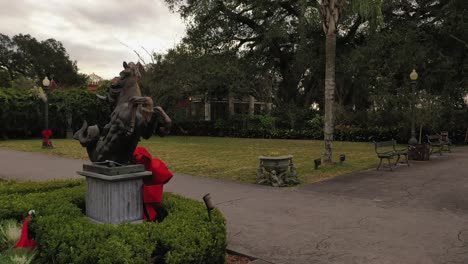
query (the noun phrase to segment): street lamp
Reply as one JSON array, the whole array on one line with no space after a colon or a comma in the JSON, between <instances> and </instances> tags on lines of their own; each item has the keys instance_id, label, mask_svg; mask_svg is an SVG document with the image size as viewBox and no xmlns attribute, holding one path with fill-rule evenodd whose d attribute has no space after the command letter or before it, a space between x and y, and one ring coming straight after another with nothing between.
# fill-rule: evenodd
<instances>
[{"instance_id":1,"label":"street lamp","mask_svg":"<svg viewBox=\"0 0 468 264\"><path fill-rule=\"evenodd\" d=\"M412 94L411 97L412 98L411 103L411 137L408 142L409 145L414 145L418 143L418 141L416 138L415 126L414 105L415 104L416 82L418 78L418 74L415 69L413 69L409 76L411 81Z\"/></svg>"},{"instance_id":2,"label":"street lamp","mask_svg":"<svg viewBox=\"0 0 468 264\"><path fill-rule=\"evenodd\" d=\"M42 80L42 82L43 88L46 95L45 108L45 119L44 124L45 128L43 132L43 143L42 147L45 148L50 148L53 146L52 145L49 139L49 137L52 136L48 134L51 134L49 130L48 119L48 93L50 82L50 81L47 76Z\"/></svg>"},{"instance_id":3,"label":"street lamp","mask_svg":"<svg viewBox=\"0 0 468 264\"><path fill-rule=\"evenodd\" d=\"M46 96L48 96L48 88L50 84L50 81L47 76L42 80L42 83L43 87L45 94L46 92ZM45 130L48 130L48 103L46 100L45 105ZM47 99L48 101L48 98Z\"/></svg>"}]
</instances>

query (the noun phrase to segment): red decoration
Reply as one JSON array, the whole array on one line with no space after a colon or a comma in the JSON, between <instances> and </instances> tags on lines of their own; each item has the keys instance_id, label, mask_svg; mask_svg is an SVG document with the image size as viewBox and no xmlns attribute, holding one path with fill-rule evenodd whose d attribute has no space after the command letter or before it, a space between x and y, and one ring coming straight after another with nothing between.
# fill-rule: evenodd
<instances>
[{"instance_id":1,"label":"red decoration","mask_svg":"<svg viewBox=\"0 0 468 264\"><path fill-rule=\"evenodd\" d=\"M51 144L50 138L52 135L52 130L48 129L49 130L44 130L42 131L43 147L52 147L52 142Z\"/></svg>"},{"instance_id":2,"label":"red decoration","mask_svg":"<svg viewBox=\"0 0 468 264\"><path fill-rule=\"evenodd\" d=\"M38 245L37 244L34 240L29 239L28 226L29 222L31 218L32 213L30 210L30 212L26 218L25 219L23 223L21 235L21 237L19 241L16 245L15 248L34 248Z\"/></svg>"},{"instance_id":3,"label":"red decoration","mask_svg":"<svg viewBox=\"0 0 468 264\"><path fill-rule=\"evenodd\" d=\"M143 164L146 170L152 172L151 182L144 184L143 189L143 201L145 205L145 209L146 213L144 218L151 221L155 220L157 216L157 213L153 205L158 206L161 204L163 195L163 184L167 183L173 176L172 172L168 169L165 163L159 159L155 158L153 159L151 155L145 148L141 147L137 147L134 152L133 156L136 164Z\"/></svg>"},{"instance_id":4,"label":"red decoration","mask_svg":"<svg viewBox=\"0 0 468 264\"><path fill-rule=\"evenodd\" d=\"M97 85L96 85L91 84L87 86L87 89L90 91L96 91L97 89Z\"/></svg>"},{"instance_id":5,"label":"red decoration","mask_svg":"<svg viewBox=\"0 0 468 264\"><path fill-rule=\"evenodd\" d=\"M156 210L153 206L153 204L157 206L161 205L163 194L163 184L147 185L146 183L143 187L143 200L145 208L146 214L144 215L144 219L152 221L156 220L157 214Z\"/></svg>"}]
</instances>

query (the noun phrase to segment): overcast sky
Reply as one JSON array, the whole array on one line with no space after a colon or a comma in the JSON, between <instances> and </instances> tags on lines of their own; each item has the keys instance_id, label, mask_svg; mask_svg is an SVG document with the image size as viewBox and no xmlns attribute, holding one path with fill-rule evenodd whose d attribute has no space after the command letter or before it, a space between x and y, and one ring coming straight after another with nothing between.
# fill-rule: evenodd
<instances>
[{"instance_id":1,"label":"overcast sky","mask_svg":"<svg viewBox=\"0 0 468 264\"><path fill-rule=\"evenodd\" d=\"M170 13L163 0L48 0L44 1L36 0L0 0L0 33L12 36L18 34L29 34L39 40L53 38L62 42L72 60L77 60L79 71L86 74L95 73L104 78L110 78L119 74L122 68L122 61L137 61L138 57L133 53L134 48L149 63L150 58L141 47L143 47L149 51L163 52L175 46L185 34L185 26L177 14ZM131 47L124 46L121 42Z\"/></svg>"}]
</instances>

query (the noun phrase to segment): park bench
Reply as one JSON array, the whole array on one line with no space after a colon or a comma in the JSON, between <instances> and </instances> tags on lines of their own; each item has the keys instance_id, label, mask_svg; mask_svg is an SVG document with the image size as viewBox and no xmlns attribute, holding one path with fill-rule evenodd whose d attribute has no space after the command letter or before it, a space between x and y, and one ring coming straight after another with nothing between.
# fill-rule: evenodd
<instances>
[{"instance_id":1,"label":"park bench","mask_svg":"<svg viewBox=\"0 0 468 264\"><path fill-rule=\"evenodd\" d=\"M449 133L446 131L442 131L441 134L441 140L440 138L442 145L442 151L452 152L451 151L451 146L452 144L450 139L449 138Z\"/></svg>"},{"instance_id":2,"label":"park bench","mask_svg":"<svg viewBox=\"0 0 468 264\"><path fill-rule=\"evenodd\" d=\"M382 164L383 159L387 159L388 163L388 167L392 170L392 165L390 161L393 157L397 156L397 159L394 165L397 165L400 160L401 156L405 156L405 162L409 167L408 154L408 150L406 149L397 149L396 146L396 141L394 140L389 140L391 141L374 142L375 147L375 151L378 157L379 159L380 157L380 162L377 168L377 170L379 170Z\"/></svg>"},{"instance_id":3,"label":"park bench","mask_svg":"<svg viewBox=\"0 0 468 264\"><path fill-rule=\"evenodd\" d=\"M450 145L451 147L451 142L449 138L448 137L448 133L446 132L440 135L439 134L433 135L426 135L428 142L430 146L430 154L435 153L439 153L439 155L442 155L442 151L446 151L451 152Z\"/></svg>"}]
</instances>

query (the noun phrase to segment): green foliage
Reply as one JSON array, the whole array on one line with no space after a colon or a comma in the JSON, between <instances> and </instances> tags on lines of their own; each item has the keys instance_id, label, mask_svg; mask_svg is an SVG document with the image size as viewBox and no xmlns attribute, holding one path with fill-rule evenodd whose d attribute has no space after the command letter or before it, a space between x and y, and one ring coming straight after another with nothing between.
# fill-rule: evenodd
<instances>
[{"instance_id":1,"label":"green foliage","mask_svg":"<svg viewBox=\"0 0 468 264\"><path fill-rule=\"evenodd\" d=\"M42 129L41 122L42 119L41 114L43 107L40 100L36 98L36 95L29 89L15 89L10 88L6 89L0 89L0 138L7 137L24 137L39 136Z\"/></svg>"},{"instance_id":2,"label":"green foliage","mask_svg":"<svg viewBox=\"0 0 468 264\"><path fill-rule=\"evenodd\" d=\"M90 124L97 124L101 127L107 123L110 113L110 109L107 103L100 102L95 95L101 91L94 92L77 88L73 89L61 89L51 92L49 96L49 125L52 127L56 137L64 136L67 125L67 116L71 113L72 121L72 129L75 131L80 128L85 119Z\"/></svg>"},{"instance_id":3,"label":"green foliage","mask_svg":"<svg viewBox=\"0 0 468 264\"><path fill-rule=\"evenodd\" d=\"M166 0L167 4L174 10L178 11L187 22L187 35L183 42L193 50L198 51L202 54L235 54L234 58L247 61L246 65L251 66L243 68L244 74L256 76L250 77L253 83L267 79L275 79L274 87L280 100L286 102L292 101L301 103L305 97L300 97L298 84L302 81L307 91L311 91L310 80L314 79L315 68L310 65L319 62L314 50L310 48L320 46L321 26L317 14L314 10L315 3L307 1L244 1L240 0L226 1L215 1L211 0L193 1ZM313 69L312 74L305 76L307 68Z\"/></svg>"},{"instance_id":4,"label":"green foliage","mask_svg":"<svg viewBox=\"0 0 468 264\"><path fill-rule=\"evenodd\" d=\"M0 263L5 264L28 264L33 263L33 260L35 256L35 251L31 251L30 249L9 249L2 252L0 252Z\"/></svg>"},{"instance_id":5,"label":"green foliage","mask_svg":"<svg viewBox=\"0 0 468 264\"><path fill-rule=\"evenodd\" d=\"M20 184L15 181L4 181L0 182L0 195L16 193L14 194L28 194L40 192L45 192L63 188L69 188L79 186L83 184L84 180L53 180L55 181L39 182L35 182L27 181Z\"/></svg>"},{"instance_id":6,"label":"green foliage","mask_svg":"<svg viewBox=\"0 0 468 264\"><path fill-rule=\"evenodd\" d=\"M49 93L49 126L54 133L53 137L61 137L65 136L67 125L67 118L71 113L72 121L72 129L75 131L81 127L83 121L86 120L91 124L96 124L103 126L107 121L110 111L109 107L105 103L99 102L96 96L96 92L92 92L82 89L75 88L71 89L63 89L55 90ZM41 132L44 128L44 104L31 89L24 88L20 89L6 88L8 89L0 89L0 138L4 137L13 138L39 137Z\"/></svg>"},{"instance_id":7,"label":"green foliage","mask_svg":"<svg viewBox=\"0 0 468 264\"><path fill-rule=\"evenodd\" d=\"M383 23L383 18L381 10L383 0L351 0L350 3L350 9L351 13L354 13L359 15L366 20L370 22L371 27L375 28L375 27Z\"/></svg>"},{"instance_id":8,"label":"green foliage","mask_svg":"<svg viewBox=\"0 0 468 264\"><path fill-rule=\"evenodd\" d=\"M213 221L209 223L205 206L201 203L165 192L163 206L168 212L168 216L160 223L124 224L120 225L96 224L83 215L84 207L84 191L85 187L82 181L62 181L49 183L26 183L0 182L0 199L5 202L0 205L0 219L11 219L22 220L30 209L35 209L36 213L30 225L31 231L39 245L35 263L162 263L170 264L183 263L223 263L226 244L226 237L225 220L219 211L213 210ZM25 193L26 189L32 192Z\"/></svg>"},{"instance_id":9,"label":"green foliage","mask_svg":"<svg viewBox=\"0 0 468 264\"><path fill-rule=\"evenodd\" d=\"M35 82L33 80L26 77L22 75L18 75L11 83L11 88L14 89L30 89L34 87L35 86Z\"/></svg>"},{"instance_id":10,"label":"green foliage","mask_svg":"<svg viewBox=\"0 0 468 264\"><path fill-rule=\"evenodd\" d=\"M466 79L467 61L466 19L468 14L460 7L467 1L437 1L433 0L403 1L383 1L382 11L384 16L384 22L379 28L377 34L362 36L352 41L352 49L343 47L338 54L337 72L343 73L337 80L338 100L349 113L348 117L354 114L369 117L361 119L360 126L373 125L397 124L408 131L409 125L409 105L413 96L417 104L428 98L437 98L438 103L429 109L427 103L424 113L417 111L417 121L423 121L429 130L458 130L457 124L464 123L467 130L466 122L454 113L458 111L467 111L462 102L463 95L467 93ZM417 95L412 96L409 74L414 67L419 74L416 86ZM356 111L348 111L355 105Z\"/></svg>"},{"instance_id":11,"label":"green foliage","mask_svg":"<svg viewBox=\"0 0 468 264\"><path fill-rule=\"evenodd\" d=\"M32 80L41 80L47 75L50 80L53 75L55 81L62 86L79 86L84 85L86 79L84 75L78 73L76 62L71 60L66 50L61 42L54 39L48 39L43 41L39 41L35 38L29 35L24 35L20 34L16 35L11 38L3 34L0 34L0 68L7 69L13 81L22 75Z\"/></svg>"},{"instance_id":12,"label":"green foliage","mask_svg":"<svg viewBox=\"0 0 468 264\"><path fill-rule=\"evenodd\" d=\"M174 49L172 49L165 55L156 55L157 63L153 65L148 70L143 80L143 86L146 93L151 95L154 99L156 104L161 105L173 116L176 112L178 105L181 101L187 101L192 95L203 98L227 98L228 94L235 95L243 95L256 92L253 82L253 75L244 69L250 67L244 61L238 60L234 54L205 54L192 50L187 45L180 45Z\"/></svg>"},{"instance_id":13,"label":"green foliage","mask_svg":"<svg viewBox=\"0 0 468 264\"><path fill-rule=\"evenodd\" d=\"M323 139L323 117L317 116L307 122L306 126L296 129L289 129L281 128L267 129L263 127L258 119L247 119L242 122L234 119L230 121L220 120L215 122L209 121L187 121L178 124L172 133L182 135L207 136L230 137L253 138L295 139L310 139L319 140ZM335 141L365 142L369 142L373 140L384 140L395 139L403 143L406 137L405 130L397 126L393 127L370 127L364 128L353 126L337 126L335 129Z\"/></svg>"},{"instance_id":14,"label":"green foliage","mask_svg":"<svg viewBox=\"0 0 468 264\"><path fill-rule=\"evenodd\" d=\"M381 1L355 0L349 1L336 1L346 5L339 21L339 28L336 45L336 98L335 103L339 105L336 122L337 126L351 126L359 129L381 127L387 130L397 127L402 129L402 139L409 136L409 114L410 84L408 76L413 67L420 73L416 89L443 102L425 126L427 130L438 131L442 130L457 131L467 130L464 114L468 111L461 98L467 93L466 79L468 66L467 46L468 42L466 0L441 1L435 0L397 0ZM310 119L300 112L313 102L320 103L323 112L324 44L318 5L328 1L284 1L274 2L253 0L247 2L238 0L226 1L215 1L211 0L195 1L166 0L167 4L188 21L188 33L183 43L191 51L209 55L235 53L238 59L248 61L251 66L243 71L255 73L246 77L254 82L260 80L254 87L268 86L278 107L272 115L276 118L275 124L277 128L300 130L304 127L303 122ZM209 72L209 68L200 68L198 73L201 77ZM184 84L188 87L194 83L190 80ZM218 83L224 83L222 73ZM230 80L225 79L224 84L230 84ZM178 64L174 63L172 67L177 69Z\"/></svg>"},{"instance_id":15,"label":"green foliage","mask_svg":"<svg viewBox=\"0 0 468 264\"><path fill-rule=\"evenodd\" d=\"M0 67L0 87L11 87L11 77L8 71Z\"/></svg>"},{"instance_id":16,"label":"green foliage","mask_svg":"<svg viewBox=\"0 0 468 264\"><path fill-rule=\"evenodd\" d=\"M9 219L5 220L1 220L0 223L0 252L7 250L5 249L13 248L19 240L21 236L21 226L17 221Z\"/></svg>"}]
</instances>

